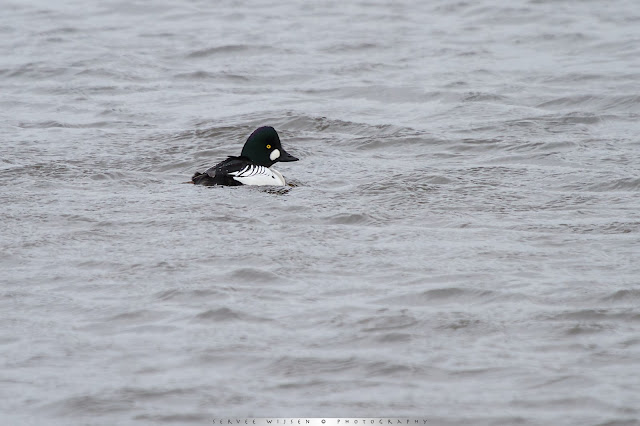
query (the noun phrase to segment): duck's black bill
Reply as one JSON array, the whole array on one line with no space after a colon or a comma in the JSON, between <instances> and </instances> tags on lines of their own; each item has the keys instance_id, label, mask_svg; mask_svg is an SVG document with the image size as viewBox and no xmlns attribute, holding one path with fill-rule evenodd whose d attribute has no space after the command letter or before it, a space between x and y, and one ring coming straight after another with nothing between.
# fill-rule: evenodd
<instances>
[{"instance_id":1,"label":"duck's black bill","mask_svg":"<svg viewBox=\"0 0 640 426\"><path fill-rule=\"evenodd\" d=\"M291 155L285 151L284 150L281 152L281 156L278 159L278 161L283 162L287 162L298 161L299 159Z\"/></svg>"}]
</instances>

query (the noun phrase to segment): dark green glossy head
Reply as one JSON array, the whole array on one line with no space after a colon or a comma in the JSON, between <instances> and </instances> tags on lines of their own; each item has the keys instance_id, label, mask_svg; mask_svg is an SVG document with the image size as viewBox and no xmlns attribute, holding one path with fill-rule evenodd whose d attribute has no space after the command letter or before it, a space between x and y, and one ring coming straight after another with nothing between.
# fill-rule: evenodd
<instances>
[{"instance_id":1,"label":"dark green glossy head","mask_svg":"<svg viewBox=\"0 0 640 426\"><path fill-rule=\"evenodd\" d=\"M257 129L251 134L245 143L241 155L248 158L256 164L268 167L279 161L284 162L297 161L297 158L289 154L283 149L278 135L273 127L265 126Z\"/></svg>"}]
</instances>

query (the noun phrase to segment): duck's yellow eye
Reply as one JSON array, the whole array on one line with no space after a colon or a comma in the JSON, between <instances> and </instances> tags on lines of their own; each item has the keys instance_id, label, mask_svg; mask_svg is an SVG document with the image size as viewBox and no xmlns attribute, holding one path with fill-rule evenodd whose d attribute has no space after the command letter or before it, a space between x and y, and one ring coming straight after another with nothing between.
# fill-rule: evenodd
<instances>
[{"instance_id":1,"label":"duck's yellow eye","mask_svg":"<svg viewBox=\"0 0 640 426\"><path fill-rule=\"evenodd\" d=\"M271 148L271 145L266 145L266 148L269 149Z\"/></svg>"}]
</instances>

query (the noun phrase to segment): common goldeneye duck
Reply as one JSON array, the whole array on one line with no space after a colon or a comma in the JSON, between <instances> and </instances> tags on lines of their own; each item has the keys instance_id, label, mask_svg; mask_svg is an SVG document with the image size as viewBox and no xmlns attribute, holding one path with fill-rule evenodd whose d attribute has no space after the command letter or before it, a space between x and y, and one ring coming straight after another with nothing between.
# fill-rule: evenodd
<instances>
[{"instance_id":1,"label":"common goldeneye duck","mask_svg":"<svg viewBox=\"0 0 640 426\"><path fill-rule=\"evenodd\" d=\"M285 186L285 180L281 173L270 167L277 162L299 161L296 157L292 156L283 149L278 135L273 127L265 126L257 129L250 135L245 143L240 156L231 156L202 173L196 172L192 178L192 183L209 186L218 185L236 186L241 185L270 185Z\"/></svg>"}]
</instances>

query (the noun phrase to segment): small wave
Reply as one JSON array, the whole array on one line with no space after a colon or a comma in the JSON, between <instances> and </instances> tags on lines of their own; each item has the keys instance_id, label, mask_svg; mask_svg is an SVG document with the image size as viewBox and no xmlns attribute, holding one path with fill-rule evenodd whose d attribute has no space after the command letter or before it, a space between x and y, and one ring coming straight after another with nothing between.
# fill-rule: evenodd
<instances>
[{"instance_id":1,"label":"small wave","mask_svg":"<svg viewBox=\"0 0 640 426\"><path fill-rule=\"evenodd\" d=\"M329 382L325 380L303 379L298 381L287 381L283 383L280 383L273 387L274 389L281 390L291 390L302 389L307 392L314 389L318 389L319 391L323 391L326 389Z\"/></svg>"},{"instance_id":2,"label":"small wave","mask_svg":"<svg viewBox=\"0 0 640 426\"><path fill-rule=\"evenodd\" d=\"M251 80L244 76L236 74L220 73L216 73L204 71L201 70L192 72L175 74L173 78L181 80L215 80L231 82L233 81L240 82L247 82Z\"/></svg>"},{"instance_id":3,"label":"small wave","mask_svg":"<svg viewBox=\"0 0 640 426\"><path fill-rule=\"evenodd\" d=\"M393 362L383 361L385 362L373 362L365 364L365 368L368 376L379 377L383 377L388 376L397 377L398 375L402 376L413 375L416 369L411 366L406 365Z\"/></svg>"},{"instance_id":4,"label":"small wave","mask_svg":"<svg viewBox=\"0 0 640 426\"><path fill-rule=\"evenodd\" d=\"M603 75L601 74L573 72L559 75L555 75L544 78L540 80L543 83L556 83L579 82L583 82L588 81L599 80L603 79Z\"/></svg>"},{"instance_id":5,"label":"small wave","mask_svg":"<svg viewBox=\"0 0 640 426\"><path fill-rule=\"evenodd\" d=\"M137 75L133 73L137 71L126 72L107 68L88 68L81 71L75 73L76 76L96 78L111 80L132 82L138 82L143 83L148 81L141 75Z\"/></svg>"},{"instance_id":6,"label":"small wave","mask_svg":"<svg viewBox=\"0 0 640 426\"><path fill-rule=\"evenodd\" d=\"M412 327L419 323L417 319L412 315L411 315L404 310L402 314L384 315L366 318L357 322L363 332L372 332L392 330L407 329Z\"/></svg>"},{"instance_id":7,"label":"small wave","mask_svg":"<svg viewBox=\"0 0 640 426\"><path fill-rule=\"evenodd\" d=\"M146 401L156 402L178 397L187 398L191 398L197 393L197 389L185 388L159 389L137 388L125 387L114 390L103 392L99 394L76 396L69 397L47 405L43 407L45 410L61 416L102 415L115 412L134 412L139 403Z\"/></svg>"},{"instance_id":8,"label":"small wave","mask_svg":"<svg viewBox=\"0 0 640 426\"><path fill-rule=\"evenodd\" d=\"M401 173L395 173L384 180L377 182L365 184L361 185L361 189L374 192L383 191L391 188L398 189L399 186L403 186L405 192L416 192L420 193L433 191L437 185L445 185L455 183L457 180L441 175L430 174L428 170L416 169Z\"/></svg>"},{"instance_id":9,"label":"small wave","mask_svg":"<svg viewBox=\"0 0 640 426\"><path fill-rule=\"evenodd\" d=\"M446 287L427 290L423 292L385 298L377 301L377 303L410 306L415 306L438 305L453 303L465 303L463 304L476 303L491 304L505 302L518 302L529 301L530 297L522 293L502 292L491 290L460 288L458 287Z\"/></svg>"},{"instance_id":10,"label":"small wave","mask_svg":"<svg viewBox=\"0 0 640 426\"><path fill-rule=\"evenodd\" d=\"M605 302L616 303L635 304L637 305L640 300L640 289L625 289L623 290L619 290L611 294L601 298L601 301Z\"/></svg>"},{"instance_id":11,"label":"small wave","mask_svg":"<svg viewBox=\"0 0 640 426\"><path fill-rule=\"evenodd\" d=\"M626 178L621 178L599 183L592 185L586 187L585 189L589 191L599 192L604 191L631 191L633 192L640 191L640 178L635 178L630 177Z\"/></svg>"},{"instance_id":12,"label":"small wave","mask_svg":"<svg viewBox=\"0 0 640 426\"><path fill-rule=\"evenodd\" d=\"M272 272L267 271L262 269L252 268L242 268L234 271L229 274L229 278L243 282L259 282L263 283L276 281L281 280L280 276Z\"/></svg>"},{"instance_id":13,"label":"small wave","mask_svg":"<svg viewBox=\"0 0 640 426\"><path fill-rule=\"evenodd\" d=\"M605 116L588 113L578 113L573 112L566 114L560 114L544 115L533 117L526 117L521 119L509 121L505 123L510 126L521 127L530 127L543 126L550 130L554 129L548 126L559 125L565 125L586 124L590 125L600 123L609 118L616 118L613 116Z\"/></svg>"},{"instance_id":14,"label":"small wave","mask_svg":"<svg viewBox=\"0 0 640 426\"><path fill-rule=\"evenodd\" d=\"M74 123L61 122L53 120L48 121L36 122L20 122L17 127L26 128L24 129L33 128L37 129L42 128L76 128L80 129L87 128L102 128L109 127L113 125L113 123L104 121L95 122L78 124Z\"/></svg>"},{"instance_id":15,"label":"small wave","mask_svg":"<svg viewBox=\"0 0 640 426\"><path fill-rule=\"evenodd\" d=\"M616 222L600 226L601 232L605 234L627 234L635 232L636 233L640 232L640 222Z\"/></svg>"},{"instance_id":16,"label":"small wave","mask_svg":"<svg viewBox=\"0 0 640 426\"><path fill-rule=\"evenodd\" d=\"M185 413L181 414L169 414L165 415L157 414L144 414L135 416L133 420L138 420L148 422L152 424L161 424L165 423L170 424L181 424L179 425L191 424L198 425L211 423L211 416L207 413L200 414L190 413Z\"/></svg>"},{"instance_id":17,"label":"small wave","mask_svg":"<svg viewBox=\"0 0 640 426\"><path fill-rule=\"evenodd\" d=\"M119 180L123 180L128 176L125 173L116 171L110 171L112 172L95 173L90 175L90 179L100 181Z\"/></svg>"},{"instance_id":18,"label":"small wave","mask_svg":"<svg viewBox=\"0 0 640 426\"><path fill-rule=\"evenodd\" d=\"M640 113L640 95L603 96L585 94L562 97L547 101L537 105L537 108L544 109L564 109L568 108L575 109L589 110L601 112L605 111L628 112Z\"/></svg>"},{"instance_id":19,"label":"small wave","mask_svg":"<svg viewBox=\"0 0 640 426\"><path fill-rule=\"evenodd\" d=\"M61 27L57 28L40 32L39 34L44 36L48 36L64 34L74 34L79 32L80 31L78 28L72 27Z\"/></svg>"},{"instance_id":20,"label":"small wave","mask_svg":"<svg viewBox=\"0 0 640 426\"><path fill-rule=\"evenodd\" d=\"M156 311L144 310L136 310L133 311L122 313L105 319L105 322L112 323L123 323L130 324L133 322L139 322L154 321L165 317L165 313L160 312Z\"/></svg>"},{"instance_id":21,"label":"small wave","mask_svg":"<svg viewBox=\"0 0 640 426\"><path fill-rule=\"evenodd\" d=\"M387 343L392 344L403 343L407 343L411 342L413 338L411 334L407 333L392 332L390 333L386 333L380 336L375 339L378 343Z\"/></svg>"},{"instance_id":22,"label":"small wave","mask_svg":"<svg viewBox=\"0 0 640 426\"><path fill-rule=\"evenodd\" d=\"M243 138L248 136L244 134L250 131L247 126L242 128L225 126L215 127L204 127L206 123L194 123L195 130L188 130L169 135L169 139L175 141L183 140L202 139L208 148L218 145L221 143L243 143Z\"/></svg>"},{"instance_id":23,"label":"small wave","mask_svg":"<svg viewBox=\"0 0 640 426\"><path fill-rule=\"evenodd\" d=\"M611 326L607 326L600 324L577 324L569 327L565 328L565 334L570 335L578 335L599 333L605 331L613 329Z\"/></svg>"},{"instance_id":24,"label":"small wave","mask_svg":"<svg viewBox=\"0 0 640 426\"><path fill-rule=\"evenodd\" d=\"M458 318L460 319L448 320L436 327L441 330L451 330L455 331L463 329L474 329L481 328L485 324L478 319L464 318Z\"/></svg>"},{"instance_id":25,"label":"small wave","mask_svg":"<svg viewBox=\"0 0 640 426\"><path fill-rule=\"evenodd\" d=\"M365 213L340 213L338 214L332 215L324 218L323 220L328 223L332 224L347 225L362 225L378 223L382 221L373 216Z\"/></svg>"},{"instance_id":26,"label":"small wave","mask_svg":"<svg viewBox=\"0 0 640 426\"><path fill-rule=\"evenodd\" d=\"M315 357L293 356L284 356L271 363L268 369L278 375L283 374L289 377L303 377L312 371L314 375L322 377L325 373L338 373L350 370L359 367L361 361L353 357L340 358L330 357Z\"/></svg>"},{"instance_id":27,"label":"small wave","mask_svg":"<svg viewBox=\"0 0 640 426\"><path fill-rule=\"evenodd\" d=\"M79 396L67 398L55 403L48 404L43 408L60 416L77 416L82 414L87 415L103 415L111 413L130 411L135 409L136 403L134 399L128 399L123 397L111 396L102 396L93 395L89 396Z\"/></svg>"},{"instance_id":28,"label":"small wave","mask_svg":"<svg viewBox=\"0 0 640 426\"><path fill-rule=\"evenodd\" d=\"M428 290L419 295L421 297L428 300L443 299L459 299L463 296L473 295L478 291L466 289L452 287L450 288L441 288Z\"/></svg>"},{"instance_id":29,"label":"small wave","mask_svg":"<svg viewBox=\"0 0 640 426\"><path fill-rule=\"evenodd\" d=\"M479 138L464 138L457 142L450 144L449 149L450 149L456 152L488 152L498 150L504 148L504 141L499 138Z\"/></svg>"},{"instance_id":30,"label":"small wave","mask_svg":"<svg viewBox=\"0 0 640 426\"><path fill-rule=\"evenodd\" d=\"M604 223L565 224L549 225L542 225L538 224L534 227L526 226L523 227L519 226L513 228L530 231L535 229L539 232L556 233L564 233L568 232L578 234L628 234L640 231L640 222L634 222L628 223L622 222L616 222L612 223ZM559 210L576 209L576 206L585 206L577 203L563 205L559 203L557 208L550 208L547 210Z\"/></svg>"},{"instance_id":31,"label":"small wave","mask_svg":"<svg viewBox=\"0 0 640 426\"><path fill-rule=\"evenodd\" d=\"M468 92L461 96L461 101L466 102L506 102L510 99L505 96L490 93L476 92Z\"/></svg>"},{"instance_id":32,"label":"small wave","mask_svg":"<svg viewBox=\"0 0 640 426\"><path fill-rule=\"evenodd\" d=\"M52 183L53 179L61 178L66 176L78 174L79 175L84 172L71 164L63 164L58 161L53 161L49 163L40 163L16 166L0 170L0 177L18 181L20 179L27 179L32 180L34 176L38 176L41 183Z\"/></svg>"},{"instance_id":33,"label":"small wave","mask_svg":"<svg viewBox=\"0 0 640 426\"><path fill-rule=\"evenodd\" d=\"M568 320L581 321L626 321L640 321L640 314L632 310L628 311L619 311L603 309L580 309L582 310L569 311L549 316L544 319L555 321L564 321Z\"/></svg>"},{"instance_id":34,"label":"small wave","mask_svg":"<svg viewBox=\"0 0 640 426\"><path fill-rule=\"evenodd\" d=\"M303 115L296 116L283 121L281 125L291 130L336 133L344 133L352 135L362 128L363 124L335 119L330 119L326 117L314 117Z\"/></svg>"},{"instance_id":35,"label":"small wave","mask_svg":"<svg viewBox=\"0 0 640 426\"><path fill-rule=\"evenodd\" d=\"M280 126L290 131L311 131L317 133L336 134L336 139L327 139L327 144L338 144L342 146L350 146L358 148L366 148L387 146L391 144L415 144L426 143L430 141L419 138L423 133L411 128L387 124L373 125L323 117L316 117L300 115L282 121Z\"/></svg>"},{"instance_id":36,"label":"small wave","mask_svg":"<svg viewBox=\"0 0 640 426\"><path fill-rule=\"evenodd\" d=\"M172 289L170 290L166 290L159 292L154 295L158 300L169 301L169 300L182 302L189 301L197 301L205 299L214 299L218 300L229 297L226 293L216 289L196 289L192 290L176 289Z\"/></svg>"},{"instance_id":37,"label":"small wave","mask_svg":"<svg viewBox=\"0 0 640 426\"><path fill-rule=\"evenodd\" d=\"M267 50L271 50L271 48L267 46L256 46L240 44L233 44L231 45L225 45L196 50L191 52L186 55L187 58L201 58L219 55L230 54L236 54L242 52L246 52L250 51L257 52L261 52Z\"/></svg>"},{"instance_id":38,"label":"small wave","mask_svg":"<svg viewBox=\"0 0 640 426\"><path fill-rule=\"evenodd\" d=\"M45 79L57 77L70 73L69 67L60 68L48 66L42 63L28 63L17 68L5 70L5 77L10 78L17 78L24 77L36 79Z\"/></svg>"},{"instance_id":39,"label":"small wave","mask_svg":"<svg viewBox=\"0 0 640 426\"><path fill-rule=\"evenodd\" d=\"M162 31L161 32L153 33L140 33L137 37L144 38L157 38L168 39L173 38L179 36L179 35L180 34L172 32Z\"/></svg>"},{"instance_id":40,"label":"small wave","mask_svg":"<svg viewBox=\"0 0 640 426\"><path fill-rule=\"evenodd\" d=\"M220 308L207 310L198 314L193 317L192 322L204 323L213 322L221 322L241 320L246 320L250 318L250 317L244 314L225 307Z\"/></svg>"},{"instance_id":41,"label":"small wave","mask_svg":"<svg viewBox=\"0 0 640 426\"><path fill-rule=\"evenodd\" d=\"M358 52L370 50L376 50L382 47L378 43L363 42L357 42L355 43L342 43L334 45L329 46L321 49L321 51L332 54L336 53L345 52Z\"/></svg>"},{"instance_id":42,"label":"small wave","mask_svg":"<svg viewBox=\"0 0 640 426\"><path fill-rule=\"evenodd\" d=\"M389 135L380 134L373 137L355 138L347 144L359 150L385 150L391 148L397 151L412 147L420 148L431 147L438 145L444 145L445 141L426 135L421 135L420 132L407 129L396 129ZM418 156L433 155L430 151L428 154L418 154Z\"/></svg>"},{"instance_id":43,"label":"small wave","mask_svg":"<svg viewBox=\"0 0 640 426\"><path fill-rule=\"evenodd\" d=\"M194 137L214 140L222 137L229 141L236 141L240 143L259 125L274 125L283 139L294 134L298 140L305 140L305 133L315 133L320 135L326 145L336 145L352 147L359 149L371 149L387 147L391 144L401 146L418 146L426 144L440 144L444 142L427 135L422 131L411 128L389 124L382 124L374 125L319 116L300 115L289 112L284 115L265 115L258 118L254 115L241 120L245 123L241 126L225 127L211 126L211 121L201 121L192 123L196 130L186 131L174 136L179 139L193 139Z\"/></svg>"}]
</instances>

